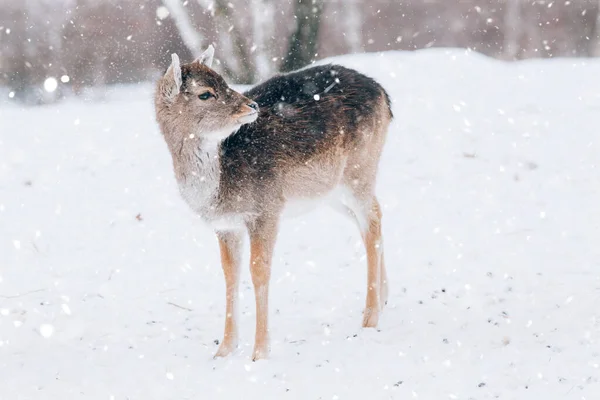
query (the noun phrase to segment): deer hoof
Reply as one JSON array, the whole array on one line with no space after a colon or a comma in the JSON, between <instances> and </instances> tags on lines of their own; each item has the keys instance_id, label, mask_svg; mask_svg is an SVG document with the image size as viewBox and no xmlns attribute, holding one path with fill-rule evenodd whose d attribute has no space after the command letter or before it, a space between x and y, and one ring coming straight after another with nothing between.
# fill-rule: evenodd
<instances>
[{"instance_id":1,"label":"deer hoof","mask_svg":"<svg viewBox=\"0 0 600 400\"><path fill-rule=\"evenodd\" d=\"M369 327L373 328L377 326L379 317L379 313L378 309L374 308L367 308L364 310L363 317L363 321L362 326L365 327Z\"/></svg>"},{"instance_id":2,"label":"deer hoof","mask_svg":"<svg viewBox=\"0 0 600 400\"><path fill-rule=\"evenodd\" d=\"M233 343L222 342L214 356L214 359L228 356L229 355L235 350L237 346Z\"/></svg>"},{"instance_id":3,"label":"deer hoof","mask_svg":"<svg viewBox=\"0 0 600 400\"><path fill-rule=\"evenodd\" d=\"M257 361L263 359L267 359L269 355L269 352L268 347L264 346L255 346L252 357L252 361Z\"/></svg>"}]
</instances>

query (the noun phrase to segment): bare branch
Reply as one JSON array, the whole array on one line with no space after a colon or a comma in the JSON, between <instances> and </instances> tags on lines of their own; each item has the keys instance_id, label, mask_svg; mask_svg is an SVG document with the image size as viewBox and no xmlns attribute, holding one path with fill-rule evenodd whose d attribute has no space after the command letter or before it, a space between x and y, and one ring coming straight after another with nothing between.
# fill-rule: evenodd
<instances>
[{"instance_id":1,"label":"bare branch","mask_svg":"<svg viewBox=\"0 0 600 400\"><path fill-rule=\"evenodd\" d=\"M185 307L172 302L167 302L168 305L171 305L180 309L182 309L188 311L194 311L191 308Z\"/></svg>"},{"instance_id":2,"label":"bare branch","mask_svg":"<svg viewBox=\"0 0 600 400\"><path fill-rule=\"evenodd\" d=\"M193 56L200 52L203 43L205 39L199 31L195 29L191 21L187 12L182 4L179 0L162 0L164 5L168 8L184 43Z\"/></svg>"}]
</instances>

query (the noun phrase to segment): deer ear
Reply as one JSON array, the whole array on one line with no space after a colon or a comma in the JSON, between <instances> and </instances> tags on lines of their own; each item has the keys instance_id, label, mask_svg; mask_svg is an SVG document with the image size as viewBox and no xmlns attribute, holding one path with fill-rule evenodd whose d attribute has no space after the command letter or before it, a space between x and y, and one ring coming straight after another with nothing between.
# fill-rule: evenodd
<instances>
[{"instance_id":1,"label":"deer ear","mask_svg":"<svg viewBox=\"0 0 600 400\"><path fill-rule=\"evenodd\" d=\"M180 91L182 83L182 79L180 62L177 54L173 53L172 56L172 62L164 75L161 90L163 94L168 100L172 101Z\"/></svg>"},{"instance_id":2,"label":"deer ear","mask_svg":"<svg viewBox=\"0 0 600 400\"><path fill-rule=\"evenodd\" d=\"M194 62L205 65L210 68L211 68L213 62L214 54L214 47L210 44L208 47Z\"/></svg>"}]
</instances>

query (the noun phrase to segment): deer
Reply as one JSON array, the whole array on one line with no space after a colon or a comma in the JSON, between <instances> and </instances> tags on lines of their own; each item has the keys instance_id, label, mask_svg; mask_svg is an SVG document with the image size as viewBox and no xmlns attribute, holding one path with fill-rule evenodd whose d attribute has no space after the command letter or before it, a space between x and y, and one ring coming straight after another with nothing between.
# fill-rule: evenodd
<instances>
[{"instance_id":1,"label":"deer","mask_svg":"<svg viewBox=\"0 0 600 400\"><path fill-rule=\"evenodd\" d=\"M177 54L172 54L171 63L162 77L158 79L154 96L156 120L169 150L180 195L187 204L216 233L225 282L226 302L224 336L213 358L229 356L238 346L238 306L241 254L246 233L250 243L250 273L255 295L256 315L255 337L252 361L269 357L269 287L273 252L283 211L297 202L324 202L350 219L360 231L367 255L367 288L362 327L376 327L383 307L388 297L388 285L383 253L382 226L382 209L375 194L376 176L389 125L393 118L390 97L383 87L373 79L354 70L335 64L311 66L285 74L279 74L243 93L233 90L213 68L214 48L211 44L196 60L182 65Z\"/></svg>"}]
</instances>

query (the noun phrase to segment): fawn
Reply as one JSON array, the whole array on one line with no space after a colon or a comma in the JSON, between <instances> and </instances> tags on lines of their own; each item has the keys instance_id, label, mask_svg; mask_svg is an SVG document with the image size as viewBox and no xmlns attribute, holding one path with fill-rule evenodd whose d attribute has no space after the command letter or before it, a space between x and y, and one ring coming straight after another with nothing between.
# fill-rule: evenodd
<instances>
[{"instance_id":1,"label":"fawn","mask_svg":"<svg viewBox=\"0 0 600 400\"><path fill-rule=\"evenodd\" d=\"M274 77L242 94L232 90L221 76L211 69L215 49L210 45L200 57L191 63L181 65L176 54L172 54L172 63L157 83L155 98L156 118L171 154L176 178L182 198L216 231L226 286L226 314L224 338L214 357L228 356L237 346L237 306L243 233L247 230L250 241L250 268L256 303L256 330L252 360L266 358L269 352L268 297L272 255L281 214L287 203L299 200L326 198L333 207L351 218L359 228L366 248L368 271L366 304L362 323L364 327L376 327L382 306L387 302L387 279L383 256L381 228L381 208L374 194L377 169L389 124L393 117L388 94L376 81L353 70L337 65L316 66Z\"/></svg>"}]
</instances>

